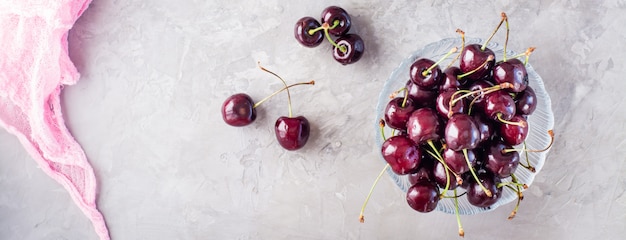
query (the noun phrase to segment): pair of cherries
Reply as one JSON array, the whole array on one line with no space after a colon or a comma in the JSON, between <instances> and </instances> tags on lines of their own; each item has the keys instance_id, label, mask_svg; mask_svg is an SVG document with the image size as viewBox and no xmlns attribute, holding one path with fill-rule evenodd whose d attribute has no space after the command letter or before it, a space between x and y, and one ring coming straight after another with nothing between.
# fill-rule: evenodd
<instances>
[{"instance_id":1,"label":"pair of cherries","mask_svg":"<svg viewBox=\"0 0 626 240\"><path fill-rule=\"evenodd\" d=\"M309 16L300 19L295 23L294 34L296 39L301 45L312 48L320 45L325 37L333 46L333 58L338 62L344 65L355 63L361 58L365 50L365 46L361 37L357 34L349 33L352 24L350 16L343 8L336 6L330 6L323 10L321 18L321 23L314 18ZM336 39L331 38L332 34Z\"/></svg>"},{"instance_id":2,"label":"pair of cherries","mask_svg":"<svg viewBox=\"0 0 626 240\"><path fill-rule=\"evenodd\" d=\"M281 80L285 86L263 99L255 103L249 95L244 93L239 93L229 96L224 102L221 109L223 119L225 123L232 126L239 127L246 126L255 121L257 116L256 109L259 105L268 100L272 97L283 91L287 91L288 96L289 112L288 116L282 116L277 119L274 127L276 138L279 143L284 149L292 151L302 148L307 142L310 134L310 125L308 120L303 116L299 116L293 117L290 97L289 88L299 85L314 85L315 81L304 82L288 85L281 77L259 65L261 69L275 76Z\"/></svg>"}]
</instances>

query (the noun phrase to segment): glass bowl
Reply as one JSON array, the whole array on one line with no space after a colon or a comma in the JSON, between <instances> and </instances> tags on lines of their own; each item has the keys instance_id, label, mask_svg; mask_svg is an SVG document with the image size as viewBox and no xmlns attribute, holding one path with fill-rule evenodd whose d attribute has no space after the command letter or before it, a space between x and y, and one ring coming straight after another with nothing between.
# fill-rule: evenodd
<instances>
[{"instance_id":1,"label":"glass bowl","mask_svg":"<svg viewBox=\"0 0 626 240\"><path fill-rule=\"evenodd\" d=\"M420 58L428 58L436 62L454 47L461 47L462 41L460 37L444 39L428 44L423 48L414 52L400 63L398 67L393 71L381 90L376 110L377 112L375 123L376 141L379 152L383 142L378 121L383 118L384 111L392 93L403 87L409 79L409 69L413 62ZM538 103L535 111L528 117L529 131L526 141L526 148L531 149L543 149L550 143L550 136L546 133L553 128L554 118L551 106L551 99L546 91L542 80L529 63L527 69L530 85L536 93ZM470 204L465 196L459 197L459 213L463 215L470 215L490 211L517 199L517 193L505 187L499 201L487 208L476 207ZM537 169L534 173L521 166L517 168L515 174L519 182L531 186L535 177L543 167L548 151L536 153L527 153L531 165ZM407 175L399 176L388 168L388 174L401 190L406 192L410 185ZM450 198L443 198L439 202L436 210L452 214L455 212L454 199ZM495 53L496 61L502 60L503 52L503 46L492 41L487 46ZM475 43L482 44L484 40L476 38L466 38L466 45ZM439 66L447 66L457 53L454 53ZM520 153L520 163L526 163L526 153ZM507 49L507 56L513 56L518 53ZM458 194L464 193L463 189L458 187ZM386 163L381 154L380 159ZM390 128L386 127L386 133ZM458 66L458 60L455 65Z\"/></svg>"}]
</instances>

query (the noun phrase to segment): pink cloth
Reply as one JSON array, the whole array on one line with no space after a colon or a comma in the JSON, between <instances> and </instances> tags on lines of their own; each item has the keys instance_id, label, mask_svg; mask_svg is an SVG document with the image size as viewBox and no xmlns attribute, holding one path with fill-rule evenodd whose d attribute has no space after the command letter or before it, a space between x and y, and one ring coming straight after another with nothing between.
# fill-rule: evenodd
<instances>
[{"instance_id":1,"label":"pink cloth","mask_svg":"<svg viewBox=\"0 0 626 240\"><path fill-rule=\"evenodd\" d=\"M60 103L60 93L63 85L71 85L77 82L79 75L68 55L68 32L78 18L88 6L91 0L2 0L0 4L0 125L18 138L28 152L36 161L41 169L65 188L82 211L92 222L100 239L110 239L106 225L102 215L96 207L96 195L97 187L94 173L81 147L74 139L64 124Z\"/></svg>"}]
</instances>

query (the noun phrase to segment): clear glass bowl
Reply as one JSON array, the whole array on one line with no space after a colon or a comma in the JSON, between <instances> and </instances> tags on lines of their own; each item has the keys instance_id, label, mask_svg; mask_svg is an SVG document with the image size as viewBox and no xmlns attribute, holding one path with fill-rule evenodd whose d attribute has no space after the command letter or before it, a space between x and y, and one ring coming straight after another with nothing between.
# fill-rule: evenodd
<instances>
[{"instance_id":1,"label":"clear glass bowl","mask_svg":"<svg viewBox=\"0 0 626 240\"><path fill-rule=\"evenodd\" d=\"M409 69L413 62L420 58L429 58L436 62L454 47L461 47L461 37L444 39L427 45L423 48L414 52L408 57L393 71L381 90L377 106L377 117L375 123L376 141L379 150L381 148L383 140L380 132L379 121L383 116L387 104L390 100L389 95L402 88L409 79ZM553 128L554 118L551 106L551 99L546 91L542 80L529 63L526 68L529 76L529 85L535 90L538 101L537 107L533 114L529 117L528 122L530 127L526 143L527 149L542 149L549 144L550 138L547 132ZM460 215L468 215L490 211L500 206L511 202L517 199L517 193L507 188L503 188L503 194L497 203L487 208L476 207L470 204L465 196L459 198ZM535 167L536 171L532 172L522 166L518 167L515 173L520 183L531 185L535 177L543 167L548 151L537 153L528 153L529 162ZM401 190L406 192L410 185L407 176L398 176L388 168L388 174ZM454 214L454 200L450 198L440 200L436 210L448 213ZM492 41L487 46L495 52L496 61L501 60L503 55L503 46ZM482 44L484 40L476 38L466 38L466 45L475 43ZM455 56L456 52L440 65L446 67ZM526 162L526 154L520 153L521 162ZM507 56L513 56L517 54L507 49ZM458 187L458 194L462 194L464 190ZM380 159L386 163L381 154ZM385 131L389 133L389 127Z\"/></svg>"}]
</instances>

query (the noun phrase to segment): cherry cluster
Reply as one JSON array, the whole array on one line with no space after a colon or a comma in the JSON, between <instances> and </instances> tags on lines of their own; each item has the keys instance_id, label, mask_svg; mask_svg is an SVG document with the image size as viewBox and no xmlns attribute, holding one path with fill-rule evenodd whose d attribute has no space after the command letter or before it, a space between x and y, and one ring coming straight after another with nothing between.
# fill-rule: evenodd
<instances>
[{"instance_id":1,"label":"cherry cluster","mask_svg":"<svg viewBox=\"0 0 626 240\"><path fill-rule=\"evenodd\" d=\"M282 147L288 150L296 150L302 148L308 140L310 132L310 125L308 120L303 116L293 117L290 97L289 88L300 85L314 85L315 81L305 82L301 82L289 85L279 76L259 65L260 69L275 76L283 82L284 87L280 89L263 99L255 103L249 95L244 93L239 93L229 96L224 102L221 109L223 120L229 125L237 127L246 126L255 121L256 117L256 107L268 100L272 97L283 91L287 91L288 99L289 115L279 117L276 122L274 129L277 140Z\"/></svg>"},{"instance_id":2,"label":"cherry cluster","mask_svg":"<svg viewBox=\"0 0 626 240\"><path fill-rule=\"evenodd\" d=\"M297 41L304 46L309 47L315 47L321 44L325 37L333 46L333 56L335 60L344 65L350 64L358 61L364 53L365 47L364 43L360 36L349 32L352 24L350 16L343 8L336 6L331 6L324 9L321 16L321 23L314 18L309 16L299 19L295 25L294 34ZM331 35L335 37L334 40Z\"/></svg>"},{"instance_id":3,"label":"cherry cluster","mask_svg":"<svg viewBox=\"0 0 626 240\"><path fill-rule=\"evenodd\" d=\"M441 198L454 198L460 235L464 235L460 222L458 204L458 198L464 195L470 204L482 208L488 208L498 201L504 189L509 188L518 194L518 203L510 217L514 217L522 197L522 190L528 186L519 182L515 175L518 165L534 171L530 163L521 161L520 152L535 152L548 150L530 150L525 148L525 140L529 132L528 117L537 107L537 96L528 84L527 61L534 48L529 48L525 53L507 58L505 41L503 58L497 61L493 51L486 46L503 22L507 22L507 41L508 37L508 19L503 12L501 22L488 40L483 44L470 44L466 46L464 31L458 30L463 40L460 52L456 46L436 62L430 59L422 58L415 60L410 67L406 86L392 94L380 123L384 141L381 148L381 154L393 172L399 175L407 175L412 186L407 190L406 197L409 206L418 212L429 212L435 209ZM439 66L455 52L459 52L445 68ZM392 129L392 136L385 138L385 126ZM457 189L465 189L459 195ZM458 60L458 66L453 64ZM548 132L553 137L552 131Z\"/></svg>"}]
</instances>

